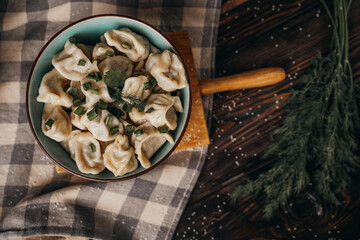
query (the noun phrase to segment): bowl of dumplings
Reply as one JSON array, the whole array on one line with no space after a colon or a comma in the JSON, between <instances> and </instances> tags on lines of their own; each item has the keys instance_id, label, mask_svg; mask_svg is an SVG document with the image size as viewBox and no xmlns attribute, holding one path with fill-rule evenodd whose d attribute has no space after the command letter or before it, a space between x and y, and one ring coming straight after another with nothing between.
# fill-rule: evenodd
<instances>
[{"instance_id":1,"label":"bowl of dumplings","mask_svg":"<svg viewBox=\"0 0 360 240\"><path fill-rule=\"evenodd\" d=\"M45 153L59 166L72 174L95 181L115 181L129 179L145 173L156 167L174 151L185 131L189 119L191 107L191 92L188 74L177 49L165 36L153 27L137 19L116 15L97 15L80 20L62 29L45 44L35 61L28 80L26 101L29 123L36 140Z\"/></svg>"}]
</instances>

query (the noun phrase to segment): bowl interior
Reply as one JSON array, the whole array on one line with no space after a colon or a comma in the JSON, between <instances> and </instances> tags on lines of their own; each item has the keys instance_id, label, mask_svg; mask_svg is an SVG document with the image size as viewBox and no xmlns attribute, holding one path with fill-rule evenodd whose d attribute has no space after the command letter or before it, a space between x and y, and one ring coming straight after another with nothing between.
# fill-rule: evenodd
<instances>
[{"instance_id":1,"label":"bowl interior","mask_svg":"<svg viewBox=\"0 0 360 240\"><path fill-rule=\"evenodd\" d=\"M168 49L175 52L175 50L168 40L155 30L147 25L134 19L118 16L110 15L108 16L96 16L79 21L62 30L49 41L44 47L40 53L33 69L28 87L28 99L27 99L30 123L37 138L39 143L50 156L65 169L78 175L96 180L118 180L139 174L146 170L140 166L135 170L122 176L115 177L110 171L106 170L99 174L95 175L81 173L78 169L75 162L71 158L68 152L63 149L60 144L44 135L41 129L41 118L44 104L36 101L40 84L43 76L53 68L51 61L54 56L59 52L63 50L65 42L71 37L76 37L77 42L94 45L100 41L100 36L110 29L118 29L122 27L128 27L134 31L148 38L153 45L162 50ZM177 143L186 124L189 112L190 98L190 89L187 87L180 90L180 97L184 108L184 112L178 115L178 127L172 133L175 142ZM152 156L151 161L152 167L164 158L174 146L167 142Z\"/></svg>"}]
</instances>

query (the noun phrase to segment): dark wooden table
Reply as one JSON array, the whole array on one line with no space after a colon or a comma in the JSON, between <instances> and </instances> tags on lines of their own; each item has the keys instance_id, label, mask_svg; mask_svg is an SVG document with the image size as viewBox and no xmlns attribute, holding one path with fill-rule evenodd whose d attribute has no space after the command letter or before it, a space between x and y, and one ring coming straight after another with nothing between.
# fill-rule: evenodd
<instances>
[{"instance_id":1,"label":"dark wooden table","mask_svg":"<svg viewBox=\"0 0 360 240\"><path fill-rule=\"evenodd\" d=\"M269 144L271 131L282 122L284 103L291 89L306 69L310 66L310 62L319 51L326 51L329 47L332 31L332 26L319 0L284 0L280 1L262 0L231 0L223 2L217 45L216 72L218 77L269 66L280 66L286 70L287 76L285 81L275 86L257 89L226 92L214 95L213 115L210 134L211 138L207 160L176 231L174 239L346 239L360 239L360 170L353 174L353 185L341 194L343 205L338 207L322 201L312 194L311 189L295 197L285 211L279 211L271 221L262 220L262 204L265 196L243 199L235 206L231 205L229 196L235 186L250 178L254 178L269 168L276 159L260 160L261 152ZM360 80L360 0L354 0L350 14L349 24L350 42L350 59L355 80Z\"/></svg>"}]
</instances>

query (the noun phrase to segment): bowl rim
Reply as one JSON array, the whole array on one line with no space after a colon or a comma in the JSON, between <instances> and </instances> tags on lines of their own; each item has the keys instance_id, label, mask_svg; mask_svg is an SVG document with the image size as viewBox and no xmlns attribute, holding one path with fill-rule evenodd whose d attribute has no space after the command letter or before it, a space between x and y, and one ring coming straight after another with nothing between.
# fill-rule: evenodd
<instances>
[{"instance_id":1,"label":"bowl rim","mask_svg":"<svg viewBox=\"0 0 360 240\"><path fill-rule=\"evenodd\" d=\"M39 53L35 59L32 65L29 75L26 90L26 111L29 125L32 133L35 139L39 146L42 150L56 165L70 173L78 177L89 180L97 182L116 182L123 181L135 178L148 172L155 168L164 162L176 148L180 142L183 137L188 125L191 113L192 107L192 89L190 77L184 61L179 51L172 41L159 30L150 24L136 18L128 16L117 14L99 14L86 17L69 24L61 29L50 38L41 49ZM61 33L79 23L92 19L100 17L116 17L129 19L134 21L139 22L154 30L169 42L172 47L182 63L184 67L189 87L189 99L188 114L187 114L184 126L177 140L167 154L156 163L152 165L148 168L138 173L128 176L120 178L110 179L101 179L82 175L66 167L50 155L40 141L33 127L33 123L30 116L29 105L30 104L29 97L29 90L31 81L34 71L39 59L42 55L45 50Z\"/></svg>"}]
</instances>

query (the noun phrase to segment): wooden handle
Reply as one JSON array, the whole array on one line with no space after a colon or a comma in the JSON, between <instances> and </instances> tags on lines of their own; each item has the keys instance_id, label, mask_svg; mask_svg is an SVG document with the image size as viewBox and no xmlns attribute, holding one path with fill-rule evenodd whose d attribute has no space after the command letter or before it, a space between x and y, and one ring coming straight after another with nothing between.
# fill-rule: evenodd
<instances>
[{"instance_id":1,"label":"wooden handle","mask_svg":"<svg viewBox=\"0 0 360 240\"><path fill-rule=\"evenodd\" d=\"M285 72L283 68L275 67L271 67L267 68L259 69L243 73L236 74L219 78L200 80L199 81L201 95L205 95L224 91L244 89L252 88L263 87L275 84L285 79Z\"/></svg>"}]
</instances>

